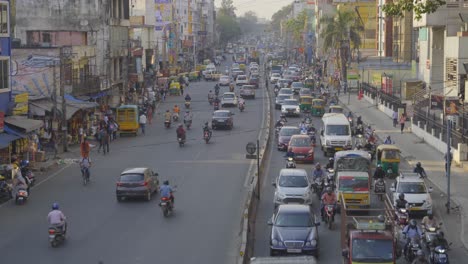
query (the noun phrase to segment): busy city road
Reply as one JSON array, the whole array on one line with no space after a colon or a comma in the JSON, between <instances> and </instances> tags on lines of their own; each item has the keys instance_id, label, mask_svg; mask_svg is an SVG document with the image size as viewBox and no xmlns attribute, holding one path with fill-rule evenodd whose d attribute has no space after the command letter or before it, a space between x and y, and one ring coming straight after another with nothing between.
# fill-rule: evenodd
<instances>
[{"instance_id":1,"label":"busy city road","mask_svg":"<svg viewBox=\"0 0 468 264\"><path fill-rule=\"evenodd\" d=\"M192 96L193 128L187 132L187 141L184 147L178 147L174 125L169 130L163 127L162 113L176 104L183 106L183 98L172 96L158 106L157 114L152 125L148 125L146 135L119 138L110 145L110 154L105 156L92 150L91 184L83 187L78 165L72 164L50 174L46 181L32 189L30 198L24 206L18 206L11 202L1 205L0 212L2 219L0 229L0 248L2 263L60 263L75 264L104 262L113 264L126 263L211 263L216 264L233 262L237 256L236 238L238 234L246 176L251 161L245 159L245 144L256 140L262 126L263 102L263 89L258 89L256 99L246 101L246 110L241 114L237 108L230 108L234 113L234 130L215 130L209 145L202 140L202 123L211 120L212 109L207 100L207 92L214 87L215 82L193 82L186 91ZM150 202L140 200L117 202L115 194L116 179L125 168L147 166L159 173L160 181L169 180L171 185L177 185L174 214L165 219L158 206L159 196L154 195ZM68 219L69 235L65 243L58 248L51 248L48 242L47 215L54 200L59 202L62 210ZM226 91L227 87L222 87L220 94Z\"/></svg>"}]
</instances>

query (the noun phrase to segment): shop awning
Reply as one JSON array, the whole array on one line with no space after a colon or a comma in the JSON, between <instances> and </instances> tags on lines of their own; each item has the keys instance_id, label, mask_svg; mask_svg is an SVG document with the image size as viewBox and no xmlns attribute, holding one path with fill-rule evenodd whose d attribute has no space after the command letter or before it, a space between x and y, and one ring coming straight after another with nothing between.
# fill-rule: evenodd
<instances>
[{"instance_id":1,"label":"shop awning","mask_svg":"<svg viewBox=\"0 0 468 264\"><path fill-rule=\"evenodd\" d=\"M43 123L42 121L38 120L28 119L27 117L19 116L11 116L5 118L5 123L9 124L22 130L27 133L38 129L42 127Z\"/></svg>"},{"instance_id":2,"label":"shop awning","mask_svg":"<svg viewBox=\"0 0 468 264\"><path fill-rule=\"evenodd\" d=\"M19 137L5 133L0 133L0 149L2 149L8 147L11 142L17 139L19 139Z\"/></svg>"},{"instance_id":3,"label":"shop awning","mask_svg":"<svg viewBox=\"0 0 468 264\"><path fill-rule=\"evenodd\" d=\"M6 125L4 127L4 131L9 134L12 135L16 136L20 138L26 138L27 136L26 134L22 133L21 132Z\"/></svg>"},{"instance_id":4,"label":"shop awning","mask_svg":"<svg viewBox=\"0 0 468 264\"><path fill-rule=\"evenodd\" d=\"M29 110L32 115L43 116L48 112L52 112L53 106L54 106L53 102L49 99L40 99L42 100L30 101L29 104ZM71 118L76 112L82 109L89 109L93 108L98 107L98 104L94 102L88 102L76 99L72 101L66 100L67 105L66 112L66 116L67 120ZM58 113L62 111L62 102L60 98L57 102Z\"/></svg>"}]
</instances>

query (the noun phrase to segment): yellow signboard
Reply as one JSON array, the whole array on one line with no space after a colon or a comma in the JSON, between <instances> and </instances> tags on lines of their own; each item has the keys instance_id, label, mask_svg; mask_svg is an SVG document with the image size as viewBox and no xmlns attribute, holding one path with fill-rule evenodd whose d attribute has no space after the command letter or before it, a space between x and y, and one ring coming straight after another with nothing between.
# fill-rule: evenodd
<instances>
[{"instance_id":1,"label":"yellow signboard","mask_svg":"<svg viewBox=\"0 0 468 264\"><path fill-rule=\"evenodd\" d=\"M14 99L14 102L17 103L28 103L29 95L28 93L20 93L22 94L17 94Z\"/></svg>"},{"instance_id":2,"label":"yellow signboard","mask_svg":"<svg viewBox=\"0 0 468 264\"><path fill-rule=\"evenodd\" d=\"M26 115L28 112L28 104L22 104L18 106L13 109L13 115Z\"/></svg>"}]
</instances>

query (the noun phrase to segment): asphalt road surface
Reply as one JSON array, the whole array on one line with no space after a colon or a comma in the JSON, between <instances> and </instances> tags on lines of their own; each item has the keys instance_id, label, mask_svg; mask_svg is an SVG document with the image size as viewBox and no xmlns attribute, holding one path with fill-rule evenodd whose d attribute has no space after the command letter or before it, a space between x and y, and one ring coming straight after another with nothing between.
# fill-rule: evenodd
<instances>
[{"instance_id":1,"label":"asphalt road surface","mask_svg":"<svg viewBox=\"0 0 468 264\"><path fill-rule=\"evenodd\" d=\"M104 264L173 263L232 263L237 251L234 244L238 236L246 176L250 163L245 157L245 146L247 142L256 140L261 127L263 108L263 89L257 90L257 99L246 102L246 110L241 114L237 108L230 108L235 113L233 131L214 131L212 140L207 145L202 139L202 124L211 119L212 109L207 100L208 90L213 89L215 82L192 82L187 90L192 98L192 109L194 114L193 127L187 134L187 141L185 147L178 147L174 127L167 129L163 127L162 113L176 104L183 106L183 97L171 97L159 106L158 113L152 125L148 125L146 136L120 138L111 144L110 154L105 156L92 152L91 184L82 186L78 165L74 164L57 171L33 189L29 201L22 207L9 202L0 206L0 250L2 263L65 263L70 264L97 263L102 260ZM164 218L158 205L159 196L154 196L151 202L139 200L118 203L115 196L115 182L121 171L127 167L149 166L159 173L161 181L168 179L172 185L177 185L174 214L168 218ZM58 248L51 248L48 243L46 216L53 201L58 201L68 219L69 233L66 243ZM224 86L220 94L226 91Z\"/></svg>"}]
</instances>

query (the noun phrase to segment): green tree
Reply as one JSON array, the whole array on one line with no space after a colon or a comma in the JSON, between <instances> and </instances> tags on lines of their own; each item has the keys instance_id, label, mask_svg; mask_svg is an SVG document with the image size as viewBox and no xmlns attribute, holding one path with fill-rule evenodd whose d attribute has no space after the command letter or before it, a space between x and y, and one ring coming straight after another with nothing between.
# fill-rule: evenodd
<instances>
[{"instance_id":1,"label":"green tree","mask_svg":"<svg viewBox=\"0 0 468 264\"><path fill-rule=\"evenodd\" d=\"M347 62L349 61L351 48L354 50L359 48L361 41L359 33L363 31L362 25L357 17L355 12L348 10L338 10L334 16L323 17L320 21L324 25L320 33L321 37L323 40L323 47L324 51L330 51L331 48L339 54L337 62L339 67L341 67L342 78L346 81L347 71Z\"/></svg>"},{"instance_id":2,"label":"green tree","mask_svg":"<svg viewBox=\"0 0 468 264\"><path fill-rule=\"evenodd\" d=\"M303 35L305 27L305 23L307 19L307 14L305 10L302 11L302 12L298 14L295 18L292 18L286 21L286 28L288 32L292 32L293 36L293 40L299 43L301 42Z\"/></svg>"},{"instance_id":3,"label":"green tree","mask_svg":"<svg viewBox=\"0 0 468 264\"><path fill-rule=\"evenodd\" d=\"M417 20L421 19L422 14L426 14L435 12L439 7L447 3L443 0L427 0L423 1L419 0L395 0L392 2L388 3L383 6L383 12L390 16L398 17L402 17L405 11L412 11L414 15Z\"/></svg>"},{"instance_id":4,"label":"green tree","mask_svg":"<svg viewBox=\"0 0 468 264\"><path fill-rule=\"evenodd\" d=\"M222 16L223 15L229 16L236 17L235 10L236 12L236 9L233 4L233 0L222 0L220 10L219 8L219 12Z\"/></svg>"},{"instance_id":5,"label":"green tree","mask_svg":"<svg viewBox=\"0 0 468 264\"><path fill-rule=\"evenodd\" d=\"M280 32L281 26L281 21L286 19L289 14L291 13L292 9L292 4L285 6L278 11L272 15L271 24L270 24L272 32Z\"/></svg>"},{"instance_id":6,"label":"green tree","mask_svg":"<svg viewBox=\"0 0 468 264\"><path fill-rule=\"evenodd\" d=\"M236 38L240 36L241 32L239 25L235 18L235 17L222 14L219 14L216 18L216 22L218 30L220 34L220 44L224 45L231 40Z\"/></svg>"},{"instance_id":7,"label":"green tree","mask_svg":"<svg viewBox=\"0 0 468 264\"><path fill-rule=\"evenodd\" d=\"M239 20L239 26L243 34L246 34L254 31L257 27L258 18L256 13L252 11L249 11L244 14L244 15L239 17L238 22Z\"/></svg>"}]
</instances>

